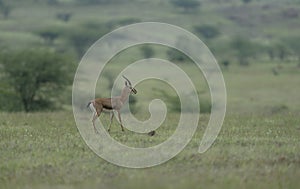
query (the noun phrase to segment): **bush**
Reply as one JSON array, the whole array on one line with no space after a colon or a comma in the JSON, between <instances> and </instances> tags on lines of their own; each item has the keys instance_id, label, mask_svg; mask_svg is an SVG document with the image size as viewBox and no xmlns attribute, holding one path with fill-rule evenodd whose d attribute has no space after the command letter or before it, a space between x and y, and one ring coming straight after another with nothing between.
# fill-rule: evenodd
<instances>
[{"instance_id":1,"label":"bush","mask_svg":"<svg viewBox=\"0 0 300 189\"><path fill-rule=\"evenodd\" d=\"M171 0L171 3L175 6L182 8L184 11L185 12L191 12L195 10L201 5L200 1L196 0Z\"/></svg>"},{"instance_id":2,"label":"bush","mask_svg":"<svg viewBox=\"0 0 300 189\"><path fill-rule=\"evenodd\" d=\"M194 28L195 32L199 34L207 39L209 39L217 37L219 34L220 36L220 32L217 27L210 25L202 25L200 26L195 26Z\"/></svg>"},{"instance_id":3,"label":"bush","mask_svg":"<svg viewBox=\"0 0 300 189\"><path fill-rule=\"evenodd\" d=\"M290 47L288 45L281 42L275 42L270 44L265 47L265 51L266 51L270 59L273 60L276 58L277 58L281 61L285 61L291 54L292 53Z\"/></svg>"},{"instance_id":4,"label":"bush","mask_svg":"<svg viewBox=\"0 0 300 189\"><path fill-rule=\"evenodd\" d=\"M69 45L73 46L79 57L81 57L88 48L101 37L105 34L109 32L111 30L105 24L97 22L98 21L88 21L90 22L85 22L74 28L69 28L67 32L65 32L65 38L66 38Z\"/></svg>"},{"instance_id":5,"label":"bush","mask_svg":"<svg viewBox=\"0 0 300 189\"><path fill-rule=\"evenodd\" d=\"M251 2L253 0L242 0L243 3L247 4Z\"/></svg>"},{"instance_id":6,"label":"bush","mask_svg":"<svg viewBox=\"0 0 300 189\"><path fill-rule=\"evenodd\" d=\"M293 55L297 57L299 62L300 62L300 42L299 44L300 37L298 36L291 36L284 39L284 40L289 49L292 51Z\"/></svg>"},{"instance_id":7,"label":"bush","mask_svg":"<svg viewBox=\"0 0 300 189\"><path fill-rule=\"evenodd\" d=\"M44 28L40 30L35 32L38 35L44 40L46 44L51 45L52 45L57 38L61 35L62 35L62 31L58 28L54 27L50 27L48 28Z\"/></svg>"},{"instance_id":8,"label":"bush","mask_svg":"<svg viewBox=\"0 0 300 189\"><path fill-rule=\"evenodd\" d=\"M140 49L143 55L143 57L147 59L153 57L155 53L154 52L153 48L152 48L148 45L142 45L144 46L140 47Z\"/></svg>"},{"instance_id":9,"label":"bush","mask_svg":"<svg viewBox=\"0 0 300 189\"><path fill-rule=\"evenodd\" d=\"M238 59L240 65L248 65L249 63L249 59L254 56L256 52L255 53L256 48L255 50L256 47L254 43L246 38L239 36L234 38L233 38L231 42L231 46L234 51L235 49L237 59Z\"/></svg>"},{"instance_id":10,"label":"bush","mask_svg":"<svg viewBox=\"0 0 300 189\"><path fill-rule=\"evenodd\" d=\"M13 8L10 4L7 3L2 0L0 0L0 12L5 20L6 19L9 17L9 16Z\"/></svg>"},{"instance_id":11,"label":"bush","mask_svg":"<svg viewBox=\"0 0 300 189\"><path fill-rule=\"evenodd\" d=\"M0 110L9 111L21 111L23 110L22 106L19 105L22 104L22 103L19 97L11 87L9 83L3 77L1 78L0 87L0 101L1 107L0 105Z\"/></svg>"},{"instance_id":12,"label":"bush","mask_svg":"<svg viewBox=\"0 0 300 189\"><path fill-rule=\"evenodd\" d=\"M138 113L137 100L137 98L135 96L131 95L129 96L129 100L128 104L129 102L129 107L132 114L134 114Z\"/></svg>"},{"instance_id":13,"label":"bush","mask_svg":"<svg viewBox=\"0 0 300 189\"><path fill-rule=\"evenodd\" d=\"M56 18L64 22L68 22L71 18L72 17L72 13L68 12L63 12L65 13L58 13L56 16Z\"/></svg>"},{"instance_id":14,"label":"bush","mask_svg":"<svg viewBox=\"0 0 300 189\"><path fill-rule=\"evenodd\" d=\"M167 51L167 55L170 61L179 62L186 62L190 60L189 57L185 55L185 54L180 51L176 49L170 49Z\"/></svg>"},{"instance_id":15,"label":"bush","mask_svg":"<svg viewBox=\"0 0 300 189\"><path fill-rule=\"evenodd\" d=\"M79 3L77 4L93 5L97 4L102 5L110 4L119 3L123 2L125 0L84 0L86 1L80 0L75 0Z\"/></svg>"},{"instance_id":16,"label":"bush","mask_svg":"<svg viewBox=\"0 0 300 189\"><path fill-rule=\"evenodd\" d=\"M12 93L16 97L15 101L22 102L13 110L25 110L26 112L40 110L48 110L57 108L61 105L57 102L60 93L64 91L66 85L70 84L73 73L72 65L67 57L45 49L41 49L39 50L26 50L14 52L10 52L2 53L0 60L4 74L5 81L9 87L3 91L7 94Z\"/></svg>"}]
</instances>

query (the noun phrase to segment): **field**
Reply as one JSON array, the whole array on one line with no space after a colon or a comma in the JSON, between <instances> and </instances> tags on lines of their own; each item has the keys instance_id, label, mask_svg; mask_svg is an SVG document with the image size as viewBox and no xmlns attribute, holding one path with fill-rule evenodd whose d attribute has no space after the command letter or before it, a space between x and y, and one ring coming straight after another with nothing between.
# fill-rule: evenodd
<instances>
[{"instance_id":1,"label":"field","mask_svg":"<svg viewBox=\"0 0 300 189\"><path fill-rule=\"evenodd\" d=\"M238 0L201 0L201 6L194 10L188 11L174 5L170 1L158 0L86 0L91 3L103 2L99 4L90 4L77 0L25 0L21 2L5 0L0 0L0 189L13 188L29 188L36 189L59 188L63 189L76 188L176 188L224 188L261 189L265 188L280 189L284 188L293 189L299 188L300 182L300 70L299 43L292 43L299 41L300 21L300 10L299 1L289 0L250 1ZM18 50L46 48L51 51L65 55L77 65L87 48L101 36L121 26L142 21L166 22L183 28L198 35L213 52L222 70L227 90L227 108L225 120L221 131L211 148L203 154L198 153L199 144L210 117L210 95L208 86L201 72L188 60L176 62L179 67L187 73L196 86L203 112L200 116L197 130L191 141L182 152L169 161L155 167L140 169L123 168L112 164L99 157L90 149L82 138L76 126L71 104L71 85L68 85L56 102L62 103L62 108L56 111L48 109L42 111L22 112L22 107L13 109L21 101L9 82L3 70L2 53ZM110 135L116 140L129 146L146 147L158 144L170 137L178 124L179 113L174 111L179 103L172 88L163 82L148 80L135 85L138 92L131 102L136 117L142 120L149 118L148 106L152 99L160 98L165 102L169 111L166 120L153 136L134 133L127 130L123 133L115 119ZM123 51L114 57L104 70L97 83L96 96L108 96L110 87L115 78L127 65L146 57L138 46ZM166 47L152 45L153 57L170 60ZM206 37L195 29L200 26L217 30L217 35L213 37ZM109 114L103 114L100 118L107 128L109 121ZM59 16L70 13L70 20L62 20ZM6 18L3 9L7 3L10 11ZM242 51L232 45L235 40L240 43ZM245 56L246 65L238 61ZM180 84L180 78L175 77L176 82ZM92 129L91 123L87 128Z\"/></svg>"},{"instance_id":2,"label":"field","mask_svg":"<svg viewBox=\"0 0 300 189\"><path fill-rule=\"evenodd\" d=\"M1 157L1 173L0 178L1 188L140 188L261 188L295 188L299 187L300 149L299 141L300 127L299 114L288 113L283 115L227 115L226 119L221 132L213 146L204 154L197 153L197 147L209 116L202 114L197 132L186 148L177 156L168 162L155 167L144 169L134 169L122 168L109 163L95 155L85 144L81 138L74 123L72 114L64 112L59 113L11 114L1 113L1 120ZM118 126L114 126L111 135L120 141L124 140L133 145L142 141L132 136L130 132L121 133ZM157 141L165 137L167 130L160 130L154 137L145 136L145 140ZM40 123L41 118L44 123Z\"/></svg>"},{"instance_id":3,"label":"field","mask_svg":"<svg viewBox=\"0 0 300 189\"><path fill-rule=\"evenodd\" d=\"M109 163L95 155L87 146L80 136L75 124L72 113L67 111L48 113L0 113L1 157L0 178L1 188L139 188L276 188L297 188L299 184L300 152L300 132L299 107L296 101L292 102L297 96L286 96L281 84L274 88L272 80L278 83L285 83L290 90L291 95L299 90L299 77L295 77L291 74L282 73L278 78L269 73L270 67L264 66L264 72L262 67L251 67L246 70L242 67L233 68L224 74L228 89L228 110L222 130L213 146L204 154L197 153L199 143L209 118L209 114L201 114L197 132L186 148L177 156L166 163L155 167L144 169L134 169L122 168ZM145 135L137 135L127 131L122 134L116 120L112 128L111 137L130 146L142 146L146 143L153 144L158 143L167 138L177 122L177 113L169 113L167 127L161 127L153 137ZM264 79L263 88L258 87L254 90L265 103L261 105L247 85L256 86L262 76ZM256 74L255 78L248 80L248 85L240 84L242 78L247 77L247 73ZM250 96L239 99L238 94L233 91L243 91ZM104 114L101 118L105 124L109 122L109 116ZM272 90L280 92L277 93L267 93ZM243 73L243 77L239 74L235 72ZM287 66L285 70L291 70ZM254 100L250 101L251 95ZM296 65L291 63L291 67Z\"/></svg>"}]
</instances>

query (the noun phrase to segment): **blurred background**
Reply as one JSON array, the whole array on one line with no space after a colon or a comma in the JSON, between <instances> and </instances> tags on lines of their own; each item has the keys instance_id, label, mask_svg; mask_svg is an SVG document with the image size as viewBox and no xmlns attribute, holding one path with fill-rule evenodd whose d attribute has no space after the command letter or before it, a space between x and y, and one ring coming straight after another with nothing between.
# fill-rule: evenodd
<instances>
[{"instance_id":1,"label":"blurred background","mask_svg":"<svg viewBox=\"0 0 300 189\"><path fill-rule=\"evenodd\" d=\"M299 91L300 55L300 1L294 0L271 0L267 1L257 0L156 0L149 1L143 0L28 0L21 1L12 0L0 0L0 66L1 70L0 91L0 111L30 111L70 109L71 99L71 83L78 63L88 48L98 39L109 32L121 26L139 22L148 21L163 22L179 26L197 35L210 49L216 58L223 71L228 92L228 112L259 112L271 113L283 111L300 111ZM191 71L188 67L190 60L181 53L172 49L156 45L143 45L126 50L115 57L111 62L123 62L123 66L143 58L157 57L167 59ZM198 92L202 94L202 112L209 112L210 106L208 89L204 80L198 86ZM100 85L105 87L106 91L111 88L118 66L110 65L104 75L104 82ZM159 89L155 92L161 96L167 96ZM177 43L185 43L179 39ZM131 98L132 102L139 100Z\"/></svg>"},{"instance_id":2,"label":"blurred background","mask_svg":"<svg viewBox=\"0 0 300 189\"><path fill-rule=\"evenodd\" d=\"M228 91L228 112L262 112L271 113L281 111L300 111L299 95L300 87L299 83L300 63L300 1L292 0L271 0L267 1L253 0L156 0L149 1L143 0L28 0L21 1L13 0L0 0L0 66L1 70L0 91L0 111L34 111L45 110L70 109L71 99L71 86L76 67L86 50L98 39L109 32L121 26L144 21L152 21L170 23L181 27L193 33L206 43L216 58L223 71ZM188 67L190 60L178 51L157 45L141 45L127 50L114 58L111 62L123 62L124 66L142 58L158 57L170 60L183 67ZM197 91L203 95L202 110L208 113L210 108L209 94L204 80ZM105 74L103 86L108 90L112 86L112 82L115 77L114 71L119 69L111 65ZM167 96L158 90L157 95ZM178 43L185 43L179 39Z\"/></svg>"}]
</instances>

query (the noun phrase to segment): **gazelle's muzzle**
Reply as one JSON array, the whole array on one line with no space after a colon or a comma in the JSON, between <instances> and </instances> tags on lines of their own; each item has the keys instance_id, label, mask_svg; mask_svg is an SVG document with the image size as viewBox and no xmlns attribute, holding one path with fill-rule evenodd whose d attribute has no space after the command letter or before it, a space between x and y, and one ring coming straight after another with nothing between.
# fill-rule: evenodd
<instances>
[{"instance_id":1,"label":"gazelle's muzzle","mask_svg":"<svg viewBox=\"0 0 300 189\"><path fill-rule=\"evenodd\" d=\"M134 88L133 87L131 91L135 94L137 93L137 90Z\"/></svg>"}]
</instances>

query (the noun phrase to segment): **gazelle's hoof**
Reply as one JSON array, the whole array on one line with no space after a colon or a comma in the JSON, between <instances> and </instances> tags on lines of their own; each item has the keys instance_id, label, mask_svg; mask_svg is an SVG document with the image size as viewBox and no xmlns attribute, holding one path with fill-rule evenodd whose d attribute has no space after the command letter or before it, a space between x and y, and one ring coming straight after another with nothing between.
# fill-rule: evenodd
<instances>
[{"instance_id":1,"label":"gazelle's hoof","mask_svg":"<svg viewBox=\"0 0 300 189\"><path fill-rule=\"evenodd\" d=\"M152 131L151 131L147 134L150 136L154 136L156 133L156 131L154 130Z\"/></svg>"}]
</instances>

